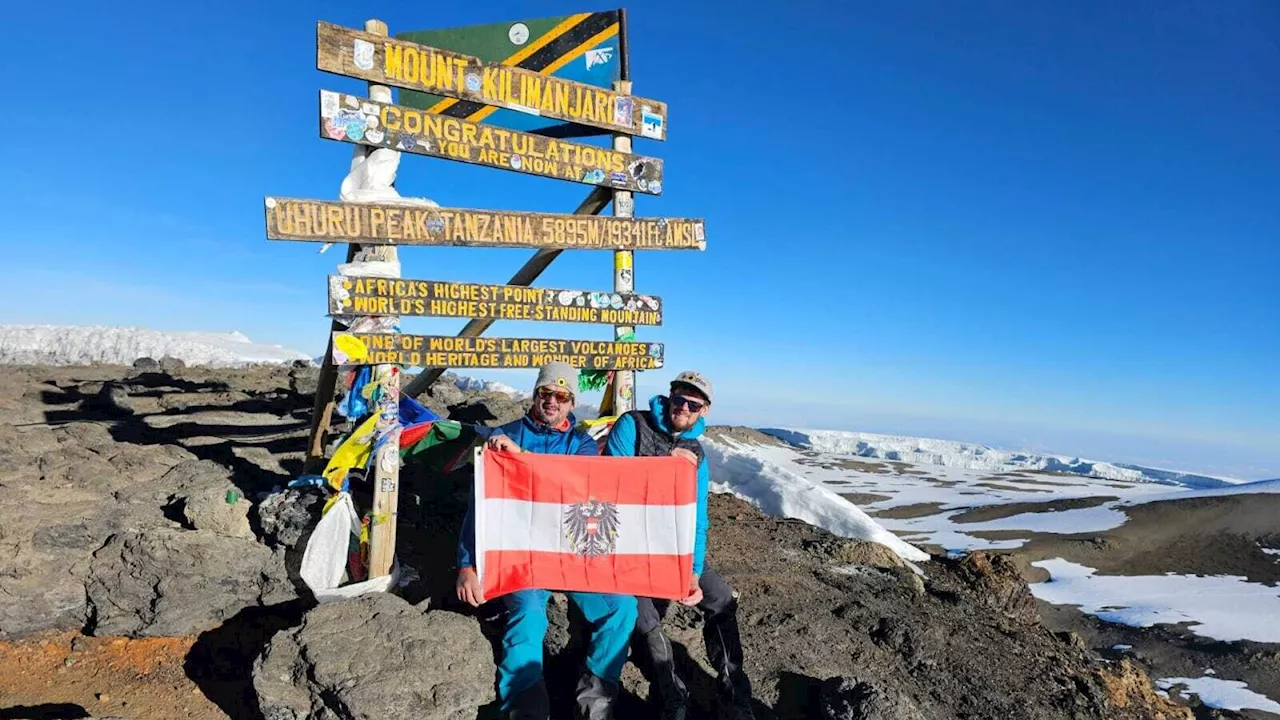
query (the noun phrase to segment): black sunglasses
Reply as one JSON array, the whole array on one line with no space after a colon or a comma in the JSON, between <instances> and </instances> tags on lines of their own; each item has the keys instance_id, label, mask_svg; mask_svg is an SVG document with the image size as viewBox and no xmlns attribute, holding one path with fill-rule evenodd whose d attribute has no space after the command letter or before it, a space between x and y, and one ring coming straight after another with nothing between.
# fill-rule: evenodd
<instances>
[{"instance_id":1,"label":"black sunglasses","mask_svg":"<svg viewBox=\"0 0 1280 720\"><path fill-rule=\"evenodd\" d=\"M696 413L700 411L705 407L705 403L693 400L683 396L677 395L673 395L668 399L673 409L677 409L683 406L688 408L690 412Z\"/></svg>"}]
</instances>

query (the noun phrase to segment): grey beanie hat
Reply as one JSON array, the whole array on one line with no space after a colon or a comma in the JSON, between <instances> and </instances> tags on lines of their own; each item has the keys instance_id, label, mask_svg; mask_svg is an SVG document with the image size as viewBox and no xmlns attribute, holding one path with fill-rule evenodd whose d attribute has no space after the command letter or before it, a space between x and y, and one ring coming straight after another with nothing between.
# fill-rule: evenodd
<instances>
[{"instance_id":1,"label":"grey beanie hat","mask_svg":"<svg viewBox=\"0 0 1280 720\"><path fill-rule=\"evenodd\" d=\"M553 361L541 367L534 387L534 391L542 387L550 387L563 389L576 396L578 389L578 380L579 374L577 370L566 362Z\"/></svg>"}]
</instances>

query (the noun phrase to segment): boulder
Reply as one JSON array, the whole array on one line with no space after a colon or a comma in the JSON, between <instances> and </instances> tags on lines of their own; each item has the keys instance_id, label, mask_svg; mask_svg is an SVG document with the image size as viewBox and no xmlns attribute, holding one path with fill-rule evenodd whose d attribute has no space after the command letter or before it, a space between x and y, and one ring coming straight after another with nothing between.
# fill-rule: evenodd
<instances>
[{"instance_id":1,"label":"boulder","mask_svg":"<svg viewBox=\"0 0 1280 720\"><path fill-rule=\"evenodd\" d=\"M1035 599L1013 560L1004 555L993 555L979 551L967 555L959 565L983 605L998 610L1011 619L1023 624L1034 625L1040 622Z\"/></svg>"},{"instance_id":2,"label":"boulder","mask_svg":"<svg viewBox=\"0 0 1280 720\"><path fill-rule=\"evenodd\" d=\"M1149 676L1129 659L1125 658L1114 666L1098 671L1097 678L1103 687L1107 700L1117 717L1150 720L1192 720L1195 716L1191 709L1174 704L1166 698L1158 695Z\"/></svg>"},{"instance_id":3,"label":"boulder","mask_svg":"<svg viewBox=\"0 0 1280 720\"><path fill-rule=\"evenodd\" d=\"M187 526L197 530L207 530L223 536L251 539L255 537L250 527L248 516L251 504L231 482L217 482L185 487L172 497L171 505L179 506Z\"/></svg>"},{"instance_id":4,"label":"boulder","mask_svg":"<svg viewBox=\"0 0 1280 720\"><path fill-rule=\"evenodd\" d=\"M150 357L143 356L136 359L132 364L132 369L139 370L154 371L159 370L161 366L160 362Z\"/></svg>"},{"instance_id":5,"label":"boulder","mask_svg":"<svg viewBox=\"0 0 1280 720\"><path fill-rule=\"evenodd\" d=\"M379 593L346 601L322 605L308 611L299 627L276 633L253 667L253 683L264 720L369 720L387 718L414 718L418 720L475 720L479 708L493 700L495 672L491 647L474 618L443 611L426 612L393 595Z\"/></svg>"},{"instance_id":6,"label":"boulder","mask_svg":"<svg viewBox=\"0 0 1280 720\"><path fill-rule=\"evenodd\" d=\"M246 607L269 605L293 599L297 594L288 579L282 555L252 540L220 535L208 531L159 528L146 531L127 531L114 535L91 559L86 587L88 607L87 635L121 635L133 637L193 635L214 628Z\"/></svg>"},{"instance_id":7,"label":"boulder","mask_svg":"<svg viewBox=\"0 0 1280 720\"><path fill-rule=\"evenodd\" d=\"M104 382L96 398L90 403L93 407L102 409L112 413L128 415L136 414L141 412L130 396L127 386L114 381Z\"/></svg>"},{"instance_id":8,"label":"boulder","mask_svg":"<svg viewBox=\"0 0 1280 720\"><path fill-rule=\"evenodd\" d=\"M256 510L264 540L275 546L290 549L303 548L313 528L319 522L326 499L322 490L315 488L287 488L269 495L258 504Z\"/></svg>"},{"instance_id":9,"label":"boulder","mask_svg":"<svg viewBox=\"0 0 1280 720\"><path fill-rule=\"evenodd\" d=\"M293 392L303 396L314 396L318 388L319 368L307 365L302 366L294 365L289 372L289 386Z\"/></svg>"},{"instance_id":10,"label":"boulder","mask_svg":"<svg viewBox=\"0 0 1280 720\"><path fill-rule=\"evenodd\" d=\"M907 568L905 561L886 545L874 542L854 540L847 540L840 544L834 549L833 556L836 561L846 564L856 564L886 569Z\"/></svg>"}]
</instances>

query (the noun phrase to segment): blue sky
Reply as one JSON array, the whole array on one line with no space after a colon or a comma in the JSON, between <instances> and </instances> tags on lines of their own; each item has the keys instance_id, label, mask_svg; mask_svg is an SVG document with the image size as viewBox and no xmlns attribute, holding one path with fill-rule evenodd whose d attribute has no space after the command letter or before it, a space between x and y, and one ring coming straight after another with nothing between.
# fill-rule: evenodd
<instances>
[{"instance_id":1,"label":"blue sky","mask_svg":"<svg viewBox=\"0 0 1280 720\"><path fill-rule=\"evenodd\" d=\"M1280 8L1259 0L1205 3L881 2L756 4L648 2L630 7L634 91L670 104L669 141L637 141L637 150L666 158L664 195L637 199L638 214L706 217L707 252L639 254L637 288L664 296L667 324L641 336L667 342L668 368L699 367L719 381L718 420L924 434L1256 477L1280 476ZM373 14L396 30L458 26L604 8L557 3L338 3L334 2L92 3L76 1L3 10L4 21L42 30L13 34L0 60L12 117L0 153L0 242L18 269L8 280L19 302L0 315L2 322L131 324L167 329L230 330L319 354L328 322L323 313L324 279L341 253L264 239L261 204L264 194L334 199L352 148L316 137L316 94L322 88L362 93L363 83L314 70L314 21L356 26ZM569 212L586 193L585 186L419 157L404 158L397 187L451 206ZM524 250L412 249L401 254L407 277L502 282L530 253ZM612 265L607 252L563 255L541 281L549 287L608 289ZM503 335L606 338L605 327L507 323L494 329ZM452 333L463 320L409 322L411 331ZM651 390L671 373L642 377Z\"/></svg>"}]
</instances>

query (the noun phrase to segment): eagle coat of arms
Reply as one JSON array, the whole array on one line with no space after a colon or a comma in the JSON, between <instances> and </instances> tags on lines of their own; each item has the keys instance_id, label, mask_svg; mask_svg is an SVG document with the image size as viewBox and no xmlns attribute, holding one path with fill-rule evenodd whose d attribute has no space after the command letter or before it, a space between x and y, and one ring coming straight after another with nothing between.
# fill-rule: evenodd
<instances>
[{"instance_id":1,"label":"eagle coat of arms","mask_svg":"<svg viewBox=\"0 0 1280 720\"><path fill-rule=\"evenodd\" d=\"M615 549L618 530L618 510L615 504L592 499L585 502L576 503L566 508L563 522L565 535L569 542L573 552L588 557L597 557L612 553Z\"/></svg>"}]
</instances>

